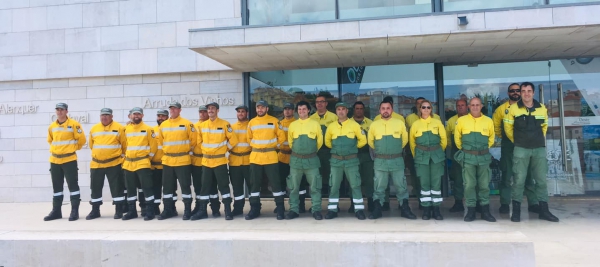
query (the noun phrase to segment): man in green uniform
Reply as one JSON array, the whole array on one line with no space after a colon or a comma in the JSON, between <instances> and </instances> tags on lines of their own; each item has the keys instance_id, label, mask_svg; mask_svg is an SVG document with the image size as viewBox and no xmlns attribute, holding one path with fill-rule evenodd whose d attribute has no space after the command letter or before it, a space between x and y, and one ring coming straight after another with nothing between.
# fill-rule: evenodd
<instances>
[{"instance_id":1,"label":"man in green uniform","mask_svg":"<svg viewBox=\"0 0 600 267\"><path fill-rule=\"evenodd\" d=\"M458 150L454 141L453 140L454 131L456 124L458 118L468 114L467 100L463 99L456 100L456 108L457 114L452 117L447 121L446 130L448 141L448 148L449 153L448 158L452 161L450 169L450 177L453 182L452 192L456 201L449 211L452 212L460 212L464 211L463 199L464 199L464 183L462 175L462 168L459 163L455 160L453 156Z\"/></svg>"},{"instance_id":2,"label":"man in green uniform","mask_svg":"<svg viewBox=\"0 0 600 267\"><path fill-rule=\"evenodd\" d=\"M363 211L364 207L361 189L361 181L359 171L359 161L357 156L358 150L366 145L366 134L356 122L348 119L348 109L346 103L340 102L336 104L336 114L338 117L338 121L329 125L326 132L325 141L325 145L331 148L331 156L330 163L331 167L329 203L328 207L329 211L326 215L324 219L332 219L337 217L337 213L339 201L339 193L344 173L348 179L352 192L352 202L354 205L355 215L360 221L366 218Z\"/></svg>"},{"instance_id":3,"label":"man in green uniform","mask_svg":"<svg viewBox=\"0 0 600 267\"><path fill-rule=\"evenodd\" d=\"M511 217L511 221L516 222L520 222L520 207L523 196L525 181L529 170L535 183L535 193L539 201L539 219L555 222L560 220L550 212L548 206L548 196L546 176L548 169L546 147L546 140L545 140L548 124L548 119L547 110L545 106L534 99L534 85L529 82L525 82L520 85L521 93L521 98L516 105L511 105L509 112L505 117L504 124L505 134L515 144L513 155L513 172L514 178L512 188L512 202L513 208Z\"/></svg>"},{"instance_id":4,"label":"man in green uniform","mask_svg":"<svg viewBox=\"0 0 600 267\"><path fill-rule=\"evenodd\" d=\"M367 206L370 213L373 208L374 172L374 162L370 154L370 150L368 144L358 150L358 157L360 162L359 169L361 180L362 192L365 197L367 197ZM369 128L373 121L369 119L364 116L365 106L363 102L359 101L354 103L353 110L353 115L352 119L360 125L362 130L368 134ZM353 202L348 212L354 213L354 205Z\"/></svg>"},{"instance_id":5,"label":"man in green uniform","mask_svg":"<svg viewBox=\"0 0 600 267\"><path fill-rule=\"evenodd\" d=\"M319 94L316 99L315 103L317 110L310 118L318 122L321 126L322 131L322 135L325 136L325 132L329 124L338 120L337 116L333 113L327 110L327 102L325 94ZM321 164L320 171L322 177L330 177L330 165L329 160L331 156L330 150L327 146L322 146L318 152L318 156L320 160ZM323 184L322 190L329 189L328 179L324 179Z\"/></svg>"},{"instance_id":6,"label":"man in green uniform","mask_svg":"<svg viewBox=\"0 0 600 267\"><path fill-rule=\"evenodd\" d=\"M401 210L401 216L410 219L416 219L416 217L411 211L408 202L408 193L406 187L406 178L404 174L404 162L402 154L402 149L408 142L408 134L404 123L397 119L391 118L392 110L392 102L383 100L379 108L382 119L372 123L368 133L368 144L373 149L375 154L374 167L375 172L374 207L373 212L369 215L369 219L379 219L382 215L382 206L385 196L385 191L388 186L390 175L396 188L398 202L402 201Z\"/></svg>"},{"instance_id":7,"label":"man in green uniform","mask_svg":"<svg viewBox=\"0 0 600 267\"><path fill-rule=\"evenodd\" d=\"M491 222L497 221L491 214L489 210L489 184L491 176L490 166L491 160L491 156L489 149L494 143L494 131L493 122L491 118L485 116L480 112L483 106L481 100L476 97L469 101L470 114L461 117L457 120L454 135L454 142L459 150L454 156L456 161L462 165L464 182L464 192L467 208L467 213L463 220L469 222L475 220L476 213L475 208L478 199L482 208L481 219Z\"/></svg>"},{"instance_id":8,"label":"man in green uniform","mask_svg":"<svg viewBox=\"0 0 600 267\"><path fill-rule=\"evenodd\" d=\"M300 198L299 193L303 174L310 185L313 217L316 220L322 220L321 207L321 194L322 178L319 172L320 161L317 156L317 152L323 143L322 131L319 124L315 120L309 119L310 105L306 101L301 101L297 103L299 119L290 124L287 138L289 146L292 152L290 159L290 174L287 179L287 185L290 190L289 202L290 210L285 219L293 219L299 217Z\"/></svg>"},{"instance_id":9,"label":"man in green uniform","mask_svg":"<svg viewBox=\"0 0 600 267\"><path fill-rule=\"evenodd\" d=\"M500 201L501 205L498 211L502 214L507 214L511 211L509 205L511 201L511 186L513 173L512 166L514 145L504 132L503 121L511 106L519 101L521 97L520 85L517 83L511 83L508 88L508 92L509 100L504 103L494 111L493 118L496 136L501 139L501 151L500 166L502 173L502 179L499 186L500 196ZM529 205L528 211L538 213L539 207L537 197L533 189L534 185L529 172L525 184L525 188L524 192L527 198Z\"/></svg>"}]
</instances>

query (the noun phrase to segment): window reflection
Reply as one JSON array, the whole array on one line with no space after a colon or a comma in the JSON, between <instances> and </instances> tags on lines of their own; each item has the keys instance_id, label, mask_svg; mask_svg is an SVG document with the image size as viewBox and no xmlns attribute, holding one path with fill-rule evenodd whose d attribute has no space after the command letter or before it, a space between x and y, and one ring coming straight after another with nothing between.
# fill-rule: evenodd
<instances>
[{"instance_id":1,"label":"window reflection","mask_svg":"<svg viewBox=\"0 0 600 267\"><path fill-rule=\"evenodd\" d=\"M500 8L515 7L534 7L546 4L545 3L545 0L503 0L499 1L481 0L443 0L443 11L457 11L468 10L489 9Z\"/></svg>"},{"instance_id":2,"label":"window reflection","mask_svg":"<svg viewBox=\"0 0 600 267\"><path fill-rule=\"evenodd\" d=\"M355 18L383 17L386 16L402 15L426 13L432 12L431 0L339 0L339 7L340 11L339 13L340 19Z\"/></svg>"},{"instance_id":3,"label":"window reflection","mask_svg":"<svg viewBox=\"0 0 600 267\"><path fill-rule=\"evenodd\" d=\"M335 20L335 0L247 0L249 13L249 25L274 25L301 22L307 22L327 20Z\"/></svg>"}]
</instances>

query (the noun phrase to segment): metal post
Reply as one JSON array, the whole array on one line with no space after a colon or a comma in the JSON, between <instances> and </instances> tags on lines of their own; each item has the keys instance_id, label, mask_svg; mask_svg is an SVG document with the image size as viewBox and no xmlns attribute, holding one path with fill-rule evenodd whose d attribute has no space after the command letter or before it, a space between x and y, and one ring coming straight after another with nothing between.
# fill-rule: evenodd
<instances>
[{"instance_id":1,"label":"metal post","mask_svg":"<svg viewBox=\"0 0 600 267\"><path fill-rule=\"evenodd\" d=\"M539 87L539 99L540 103L544 103L544 89L543 84L539 84L538 89Z\"/></svg>"},{"instance_id":2,"label":"metal post","mask_svg":"<svg viewBox=\"0 0 600 267\"><path fill-rule=\"evenodd\" d=\"M562 161L564 170L567 171L567 153L566 132L564 122L564 111L563 94L563 90L562 85L563 84L559 83L557 84L558 98L559 116L560 126L560 135L562 147Z\"/></svg>"},{"instance_id":3,"label":"metal post","mask_svg":"<svg viewBox=\"0 0 600 267\"><path fill-rule=\"evenodd\" d=\"M249 17L248 2L249 0L240 0L241 2L241 13L242 25L248 25L249 23Z\"/></svg>"}]
</instances>

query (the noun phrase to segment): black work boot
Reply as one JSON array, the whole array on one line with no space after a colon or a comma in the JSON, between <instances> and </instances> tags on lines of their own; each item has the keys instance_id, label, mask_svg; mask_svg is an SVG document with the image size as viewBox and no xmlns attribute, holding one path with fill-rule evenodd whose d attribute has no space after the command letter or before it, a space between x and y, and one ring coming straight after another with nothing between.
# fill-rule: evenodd
<instances>
[{"instance_id":1,"label":"black work boot","mask_svg":"<svg viewBox=\"0 0 600 267\"><path fill-rule=\"evenodd\" d=\"M482 205L482 209L481 218L482 219L489 222L496 222L496 220L494 216L490 213L489 204L487 205Z\"/></svg>"},{"instance_id":2,"label":"black work boot","mask_svg":"<svg viewBox=\"0 0 600 267\"><path fill-rule=\"evenodd\" d=\"M436 220L443 220L443 216L441 215L440 208L439 206L433 206L433 213L432 217Z\"/></svg>"},{"instance_id":3,"label":"black work boot","mask_svg":"<svg viewBox=\"0 0 600 267\"><path fill-rule=\"evenodd\" d=\"M122 213L125 214L129 211L129 206L128 206L126 201L121 205L122 209ZM125 193L125 199L127 198Z\"/></svg>"},{"instance_id":4,"label":"black work boot","mask_svg":"<svg viewBox=\"0 0 600 267\"><path fill-rule=\"evenodd\" d=\"M190 220L190 219L192 215L191 211L191 207L192 203L190 198L189 201L185 201L184 199L184 210L182 218L184 220Z\"/></svg>"},{"instance_id":5,"label":"black work boot","mask_svg":"<svg viewBox=\"0 0 600 267\"><path fill-rule=\"evenodd\" d=\"M128 206L128 211L124 216L123 214L122 220L129 220L135 218L139 217L138 216L136 208L136 201L134 200L132 201L128 201L127 204L129 207Z\"/></svg>"},{"instance_id":6,"label":"black work boot","mask_svg":"<svg viewBox=\"0 0 600 267\"><path fill-rule=\"evenodd\" d=\"M312 212L313 216L314 219L317 220L322 220L323 218L323 217L320 211L314 211L316 212Z\"/></svg>"},{"instance_id":7,"label":"black work boot","mask_svg":"<svg viewBox=\"0 0 600 267\"><path fill-rule=\"evenodd\" d=\"M235 200L233 206L232 216L244 215L243 214L243 210L245 202L245 200L243 199L241 200Z\"/></svg>"},{"instance_id":8,"label":"black work boot","mask_svg":"<svg viewBox=\"0 0 600 267\"><path fill-rule=\"evenodd\" d=\"M431 216L431 207L427 206L426 206L424 208L423 206L422 220L430 220Z\"/></svg>"},{"instance_id":9,"label":"black work boot","mask_svg":"<svg viewBox=\"0 0 600 267\"><path fill-rule=\"evenodd\" d=\"M548 202L539 201L539 219L546 220L552 222L559 222L559 219L555 216L549 211Z\"/></svg>"},{"instance_id":10,"label":"black work boot","mask_svg":"<svg viewBox=\"0 0 600 267\"><path fill-rule=\"evenodd\" d=\"M534 213L538 213L539 215L540 209L540 205L538 204L532 204L534 205L529 205L528 208L528 212Z\"/></svg>"},{"instance_id":11,"label":"black work boot","mask_svg":"<svg viewBox=\"0 0 600 267\"><path fill-rule=\"evenodd\" d=\"M163 211L157 217L158 220L162 220L167 219L173 217L177 216L176 215L173 209L174 209L174 201L171 199L165 199L163 200L164 206Z\"/></svg>"},{"instance_id":12,"label":"black work boot","mask_svg":"<svg viewBox=\"0 0 600 267\"><path fill-rule=\"evenodd\" d=\"M365 220L366 218L366 217L363 210L358 210L357 212L356 210L355 217L360 220Z\"/></svg>"},{"instance_id":13,"label":"black work boot","mask_svg":"<svg viewBox=\"0 0 600 267\"><path fill-rule=\"evenodd\" d=\"M160 214L161 213L160 209L159 205L160 207L160 202L155 202L153 205L154 212L155 216Z\"/></svg>"},{"instance_id":14,"label":"black work boot","mask_svg":"<svg viewBox=\"0 0 600 267\"><path fill-rule=\"evenodd\" d=\"M475 209L477 213L481 213L482 211L482 209L479 200L478 202L477 200Z\"/></svg>"},{"instance_id":15,"label":"black work boot","mask_svg":"<svg viewBox=\"0 0 600 267\"><path fill-rule=\"evenodd\" d=\"M511 221L514 222L520 222L521 208L521 203L514 200L512 202L512 210Z\"/></svg>"},{"instance_id":16,"label":"black work boot","mask_svg":"<svg viewBox=\"0 0 600 267\"><path fill-rule=\"evenodd\" d=\"M173 200L171 203L172 208L171 211L173 215L174 216L178 216L178 213L176 204L177 200Z\"/></svg>"},{"instance_id":17,"label":"black work boot","mask_svg":"<svg viewBox=\"0 0 600 267\"><path fill-rule=\"evenodd\" d=\"M140 212L141 217L145 217L146 213L146 210L147 206L145 200L145 194L142 192L138 192L138 198L139 204L138 204L140 208L141 214Z\"/></svg>"},{"instance_id":18,"label":"black work boot","mask_svg":"<svg viewBox=\"0 0 600 267\"><path fill-rule=\"evenodd\" d=\"M200 204L201 206L200 202L201 203L200 199L196 199L195 201L195 205L191 212L192 214L192 216L198 212L199 210Z\"/></svg>"},{"instance_id":19,"label":"black work boot","mask_svg":"<svg viewBox=\"0 0 600 267\"><path fill-rule=\"evenodd\" d=\"M218 198L211 198L210 201L210 205L212 212L212 216L216 218L221 216L220 210L220 206L221 204Z\"/></svg>"},{"instance_id":20,"label":"black work boot","mask_svg":"<svg viewBox=\"0 0 600 267\"><path fill-rule=\"evenodd\" d=\"M144 217L144 221L147 221L152 220L155 218L154 207L152 206L155 206L152 199L152 201L150 201L146 202L146 213Z\"/></svg>"},{"instance_id":21,"label":"black work boot","mask_svg":"<svg viewBox=\"0 0 600 267\"><path fill-rule=\"evenodd\" d=\"M305 202L306 198L306 194L301 194L299 197L299 213L305 213L306 211Z\"/></svg>"},{"instance_id":22,"label":"black work boot","mask_svg":"<svg viewBox=\"0 0 600 267\"><path fill-rule=\"evenodd\" d=\"M62 218L62 212L61 208L63 200L63 196L59 196L61 197L53 197L52 207L53 205L53 207L51 211L48 215L44 217L44 221L49 221Z\"/></svg>"},{"instance_id":23,"label":"black work boot","mask_svg":"<svg viewBox=\"0 0 600 267\"><path fill-rule=\"evenodd\" d=\"M245 220L251 220L256 218L260 216L260 203L256 203L252 204L251 202L250 206L250 210L249 213L245 216Z\"/></svg>"},{"instance_id":24,"label":"black work boot","mask_svg":"<svg viewBox=\"0 0 600 267\"><path fill-rule=\"evenodd\" d=\"M374 198L370 197L368 198L367 199L367 208L369 212L372 212L374 207L373 206L374 202L373 204L373 199Z\"/></svg>"},{"instance_id":25,"label":"black work boot","mask_svg":"<svg viewBox=\"0 0 600 267\"><path fill-rule=\"evenodd\" d=\"M401 207L401 217L402 217L413 220L417 218L416 217L412 212L408 203L408 199L403 199Z\"/></svg>"},{"instance_id":26,"label":"black work boot","mask_svg":"<svg viewBox=\"0 0 600 267\"><path fill-rule=\"evenodd\" d=\"M385 211L389 211L390 209L390 203L388 202L383 202L382 209L380 210Z\"/></svg>"},{"instance_id":27,"label":"black work boot","mask_svg":"<svg viewBox=\"0 0 600 267\"><path fill-rule=\"evenodd\" d=\"M285 212L284 203L282 202L278 202L276 203L277 215L277 220L281 220L285 219Z\"/></svg>"},{"instance_id":28,"label":"black work boot","mask_svg":"<svg viewBox=\"0 0 600 267\"><path fill-rule=\"evenodd\" d=\"M510 208L509 204L501 204L500 208L499 209L499 213L502 214L506 214L510 213Z\"/></svg>"},{"instance_id":29,"label":"black work boot","mask_svg":"<svg viewBox=\"0 0 600 267\"><path fill-rule=\"evenodd\" d=\"M464 206L462 200L460 200L456 199L454 204L450 209L449 211L452 212L463 212L464 210Z\"/></svg>"},{"instance_id":30,"label":"black work boot","mask_svg":"<svg viewBox=\"0 0 600 267\"><path fill-rule=\"evenodd\" d=\"M79 213L80 199L71 199L71 212L69 217L69 221L74 221L79 219Z\"/></svg>"},{"instance_id":31,"label":"black work boot","mask_svg":"<svg viewBox=\"0 0 600 267\"><path fill-rule=\"evenodd\" d=\"M223 203L224 206L225 220L233 220L233 216L231 208L231 204L229 203Z\"/></svg>"},{"instance_id":32,"label":"black work boot","mask_svg":"<svg viewBox=\"0 0 600 267\"><path fill-rule=\"evenodd\" d=\"M353 202L351 198L351 204L348 210L348 213L354 213L355 211L355 207Z\"/></svg>"},{"instance_id":33,"label":"black work boot","mask_svg":"<svg viewBox=\"0 0 600 267\"><path fill-rule=\"evenodd\" d=\"M476 214L475 207L467 207L467 213L464 218L464 221L467 222L471 222L475 220Z\"/></svg>"},{"instance_id":34,"label":"black work boot","mask_svg":"<svg viewBox=\"0 0 600 267\"><path fill-rule=\"evenodd\" d=\"M331 210L325 215L325 219L333 219L337 217L338 217L338 216L337 212L331 211Z\"/></svg>"},{"instance_id":35,"label":"black work boot","mask_svg":"<svg viewBox=\"0 0 600 267\"><path fill-rule=\"evenodd\" d=\"M199 205L199 209L198 212L193 215L192 214L191 220L194 221L208 218L207 209L208 201L201 201Z\"/></svg>"},{"instance_id":36,"label":"black work boot","mask_svg":"<svg viewBox=\"0 0 600 267\"><path fill-rule=\"evenodd\" d=\"M86 216L86 220L91 220L97 218L98 218L101 216L99 207L100 209L101 202L94 202L96 203L91 203L92 207L92 209L90 213Z\"/></svg>"},{"instance_id":37,"label":"black work boot","mask_svg":"<svg viewBox=\"0 0 600 267\"><path fill-rule=\"evenodd\" d=\"M122 213L123 207L122 209L123 204L122 202L120 203L115 203L115 214L113 218L116 219L121 219L123 215L123 211Z\"/></svg>"},{"instance_id":38,"label":"black work boot","mask_svg":"<svg viewBox=\"0 0 600 267\"><path fill-rule=\"evenodd\" d=\"M290 220L296 218L300 217L299 216L299 214L293 211L289 211L287 215L285 217L286 220Z\"/></svg>"},{"instance_id":39,"label":"black work boot","mask_svg":"<svg viewBox=\"0 0 600 267\"><path fill-rule=\"evenodd\" d=\"M369 216L368 218L371 219L377 219L382 217L382 207L380 201L376 200L374 200L373 206L373 210Z\"/></svg>"}]
</instances>

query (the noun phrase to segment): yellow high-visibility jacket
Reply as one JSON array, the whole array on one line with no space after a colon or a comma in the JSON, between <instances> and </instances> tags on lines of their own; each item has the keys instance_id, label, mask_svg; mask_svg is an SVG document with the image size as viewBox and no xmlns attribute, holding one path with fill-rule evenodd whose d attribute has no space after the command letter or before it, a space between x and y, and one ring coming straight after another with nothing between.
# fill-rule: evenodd
<instances>
[{"instance_id":1,"label":"yellow high-visibility jacket","mask_svg":"<svg viewBox=\"0 0 600 267\"><path fill-rule=\"evenodd\" d=\"M280 125L278 120L274 117L267 114L262 117L254 117L248 124L247 132L252 150L250 157L250 163L253 164L265 165L278 163L278 158L276 150L279 147L286 141L286 136Z\"/></svg>"},{"instance_id":2,"label":"yellow high-visibility jacket","mask_svg":"<svg viewBox=\"0 0 600 267\"><path fill-rule=\"evenodd\" d=\"M191 158L190 153L196 145L198 136L194 126L190 121L180 116L174 119L169 119L160 124L159 143L162 148L164 154L162 158L162 164L172 167L191 165Z\"/></svg>"},{"instance_id":3,"label":"yellow high-visibility jacket","mask_svg":"<svg viewBox=\"0 0 600 267\"><path fill-rule=\"evenodd\" d=\"M193 166L201 167L202 165L203 158L202 149L198 140L196 146L194 146L191 157L191 161ZM199 121L195 123L194 124L194 130L199 134L201 134L200 127L200 125L205 121Z\"/></svg>"},{"instance_id":4,"label":"yellow high-visibility jacket","mask_svg":"<svg viewBox=\"0 0 600 267\"><path fill-rule=\"evenodd\" d=\"M414 113L412 113L406 117L406 125L408 129L409 131L410 129L410 128L414 122L420 119L419 115ZM433 119L437 119L437 120L441 121L441 119L438 114L433 113L432 115Z\"/></svg>"},{"instance_id":5,"label":"yellow high-visibility jacket","mask_svg":"<svg viewBox=\"0 0 600 267\"><path fill-rule=\"evenodd\" d=\"M200 132L197 140L201 143L203 158L202 165L206 167L213 168L228 163L228 159L226 157L226 152L237 145L238 141L236 135L234 134L229 122L217 117L214 121L210 120L205 121L200 124Z\"/></svg>"},{"instance_id":6,"label":"yellow high-visibility jacket","mask_svg":"<svg viewBox=\"0 0 600 267\"><path fill-rule=\"evenodd\" d=\"M126 149L127 144L126 143L125 128L119 123L115 121L106 126L101 123L94 125L90 131L89 138L89 148L91 149L92 157L90 164L90 168L94 169L99 168L106 168L115 166L122 164Z\"/></svg>"},{"instance_id":7,"label":"yellow high-visibility jacket","mask_svg":"<svg viewBox=\"0 0 600 267\"><path fill-rule=\"evenodd\" d=\"M247 131L249 121L246 120L242 122L238 121L231 125L233 132L237 138L238 142L236 146L231 149L229 156L229 166L245 166L250 164L250 155L251 149L247 135Z\"/></svg>"},{"instance_id":8,"label":"yellow high-visibility jacket","mask_svg":"<svg viewBox=\"0 0 600 267\"><path fill-rule=\"evenodd\" d=\"M284 163L289 164L290 160L291 150L289 143L287 139L287 135L289 128L290 124L296 120L293 116L290 120L285 118L280 121L280 127L281 125L283 131L286 138L286 141L281 145L280 150L278 154L278 161Z\"/></svg>"},{"instance_id":9,"label":"yellow high-visibility jacket","mask_svg":"<svg viewBox=\"0 0 600 267\"><path fill-rule=\"evenodd\" d=\"M127 147L123 164L123 169L129 171L135 171L146 168L151 168L150 160L155 155L158 148L158 143L156 139L157 135L154 131L152 127L142 122L139 124L128 124L125 128L125 133L127 140Z\"/></svg>"},{"instance_id":10,"label":"yellow high-visibility jacket","mask_svg":"<svg viewBox=\"0 0 600 267\"><path fill-rule=\"evenodd\" d=\"M86 138L80 123L67 117L67 120L60 125L57 120L49 126L48 131L47 141L50 145L50 149L51 155L49 161L55 164L61 164L72 161L77 160L76 151L81 149L86 144Z\"/></svg>"},{"instance_id":11,"label":"yellow high-visibility jacket","mask_svg":"<svg viewBox=\"0 0 600 267\"><path fill-rule=\"evenodd\" d=\"M163 168L162 163L162 159L163 155L162 146L158 145L156 153L154 155L151 160L152 169L154 170L155 169L162 170ZM160 129L160 127L161 126L157 125L153 127L154 134L155 133L159 133ZM158 138L156 139L157 143L158 143Z\"/></svg>"}]
</instances>

